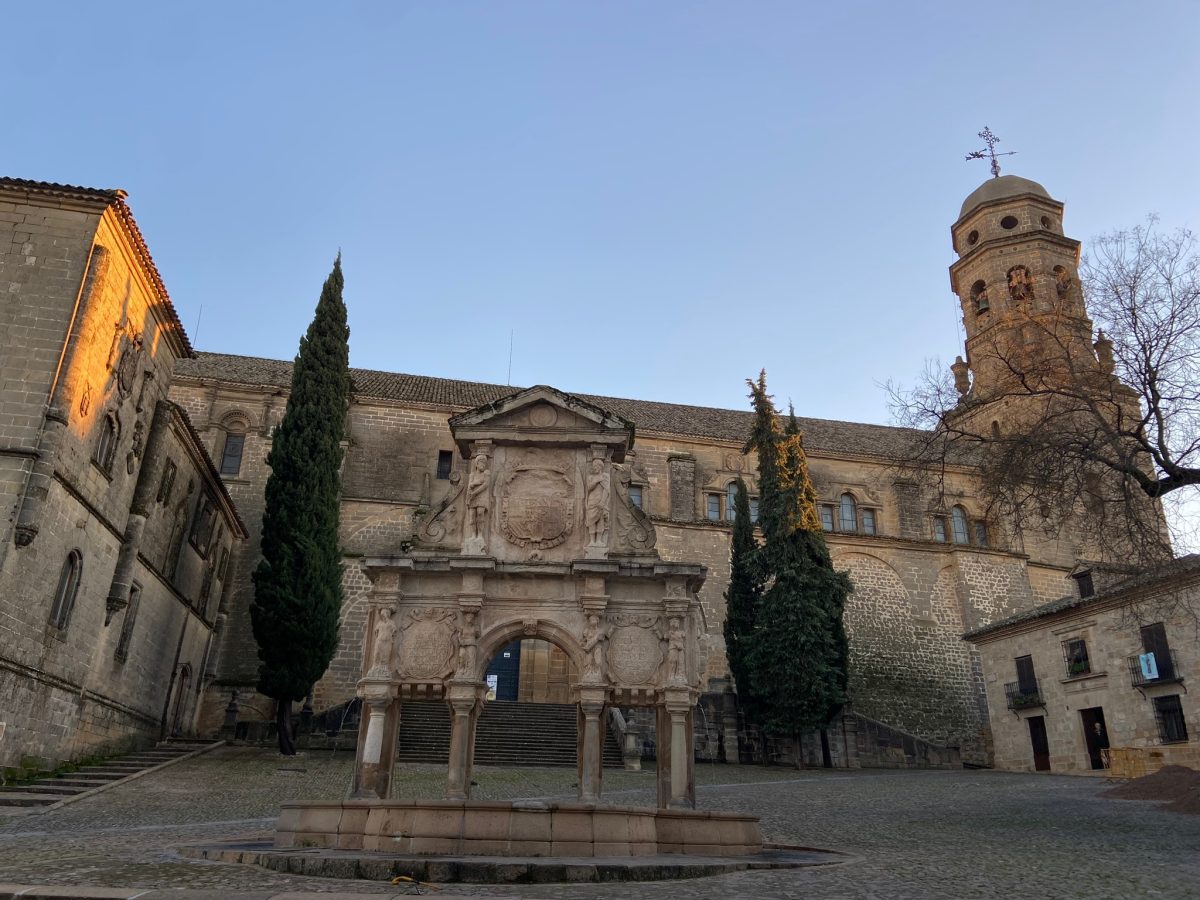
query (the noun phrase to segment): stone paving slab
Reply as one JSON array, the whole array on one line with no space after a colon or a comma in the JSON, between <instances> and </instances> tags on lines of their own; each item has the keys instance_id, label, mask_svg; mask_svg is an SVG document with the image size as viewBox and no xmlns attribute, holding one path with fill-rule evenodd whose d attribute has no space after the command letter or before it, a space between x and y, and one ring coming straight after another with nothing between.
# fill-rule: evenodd
<instances>
[{"instance_id":1,"label":"stone paving slab","mask_svg":"<svg viewBox=\"0 0 1200 900\"><path fill-rule=\"evenodd\" d=\"M1200 817L1169 813L1153 802L1107 800L1104 779L978 771L801 771L744 766L696 766L697 796L703 808L757 814L766 841L845 850L857 859L844 865L802 869L748 871L685 881L608 884L454 885L430 896L485 896L549 900L746 900L974 898L1200 898ZM61 808L0 822L0 881L28 885L49 883L153 891L154 897L269 898L291 891L396 896L398 889L387 882L319 878L182 857L176 849L185 844L269 839L281 802L298 799L342 799L349 788L354 758L349 754L318 753L285 760L267 750L227 747ZM475 771L479 799L573 798L573 770L480 768ZM604 772L604 796L613 803L652 804L656 792L653 769L643 773ZM404 764L395 771L395 797L440 796L446 783L443 767Z\"/></svg>"}]
</instances>

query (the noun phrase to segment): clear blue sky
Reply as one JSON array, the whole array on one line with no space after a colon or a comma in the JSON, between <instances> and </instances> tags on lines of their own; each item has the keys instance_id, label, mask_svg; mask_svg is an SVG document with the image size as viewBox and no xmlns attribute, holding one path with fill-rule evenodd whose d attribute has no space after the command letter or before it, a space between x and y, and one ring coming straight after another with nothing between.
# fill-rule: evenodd
<instances>
[{"instance_id":1,"label":"clear blue sky","mask_svg":"<svg viewBox=\"0 0 1200 900\"><path fill-rule=\"evenodd\" d=\"M953 260L948 231L963 197L989 175L985 163L963 161L985 123L1002 138L1006 171L1036 179L1067 204L1065 230L1081 240L1157 211L1165 224L1199 226L1200 3L902 3L698 2L430 2L420 3L11 4L4 9L4 106L0 172L14 176L124 189L189 332L202 311L200 349L286 358L293 357L337 248L343 251L354 366L504 383L513 328L513 384L550 383L567 390L731 407L745 406L744 379L765 366L775 394L807 416L886 422L883 380L915 378L927 358L953 359L962 341L946 268Z\"/></svg>"}]
</instances>

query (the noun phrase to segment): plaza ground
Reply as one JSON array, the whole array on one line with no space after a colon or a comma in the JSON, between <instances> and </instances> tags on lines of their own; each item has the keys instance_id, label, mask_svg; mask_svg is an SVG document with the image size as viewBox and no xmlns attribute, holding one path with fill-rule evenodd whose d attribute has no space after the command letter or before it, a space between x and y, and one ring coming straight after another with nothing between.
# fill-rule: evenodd
<instances>
[{"instance_id":1,"label":"plaza ground","mask_svg":"<svg viewBox=\"0 0 1200 900\"><path fill-rule=\"evenodd\" d=\"M847 864L819 869L765 871L666 883L516 886L455 885L445 893L538 898L712 898L1143 897L1200 897L1200 817L1169 813L1152 803L1103 799L1106 782L1098 778L1011 774L986 771L797 770L697 765L697 797L701 807L757 813L767 840L844 851L854 856ZM223 748L59 809L0 821L0 883L85 885L204 890L224 899L239 891L348 891L395 894L391 885L282 875L253 867L185 860L174 851L182 843L266 837L282 800L341 798L350 783L353 759L350 754L312 753L288 760L262 748ZM480 768L474 795L479 799L574 798L574 770L521 768ZM653 803L653 773L605 772L605 795L615 803ZM397 767L396 797L440 796L445 770L429 764Z\"/></svg>"}]
</instances>

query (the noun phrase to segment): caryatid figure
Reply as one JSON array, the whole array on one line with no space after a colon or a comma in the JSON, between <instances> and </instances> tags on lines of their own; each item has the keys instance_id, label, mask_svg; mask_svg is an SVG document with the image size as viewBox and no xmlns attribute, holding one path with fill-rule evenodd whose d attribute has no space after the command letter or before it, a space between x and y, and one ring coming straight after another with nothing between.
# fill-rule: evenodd
<instances>
[{"instance_id":1,"label":"caryatid figure","mask_svg":"<svg viewBox=\"0 0 1200 900\"><path fill-rule=\"evenodd\" d=\"M373 632L371 650L371 673L390 673L394 657L396 637L399 630L393 618L393 607L384 606L378 609L376 621Z\"/></svg>"}]
</instances>

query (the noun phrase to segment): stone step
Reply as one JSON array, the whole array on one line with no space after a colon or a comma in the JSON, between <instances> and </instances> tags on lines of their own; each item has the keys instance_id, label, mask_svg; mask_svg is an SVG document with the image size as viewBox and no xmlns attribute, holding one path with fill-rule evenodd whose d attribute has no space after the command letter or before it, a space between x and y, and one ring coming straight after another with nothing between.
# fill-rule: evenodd
<instances>
[{"instance_id":1,"label":"stone step","mask_svg":"<svg viewBox=\"0 0 1200 900\"><path fill-rule=\"evenodd\" d=\"M34 807L50 805L61 798L51 795L47 795L27 793L23 791L0 792L0 808L7 807Z\"/></svg>"},{"instance_id":2,"label":"stone step","mask_svg":"<svg viewBox=\"0 0 1200 900\"><path fill-rule=\"evenodd\" d=\"M49 781L41 781L20 786L20 791L24 793L37 794L51 794L61 796L69 796L84 792L91 789L90 787L72 786L65 786L60 783L53 783Z\"/></svg>"},{"instance_id":3,"label":"stone step","mask_svg":"<svg viewBox=\"0 0 1200 900\"><path fill-rule=\"evenodd\" d=\"M39 781L38 784L50 787L74 787L89 788L98 787L109 783L112 779L98 779L67 776Z\"/></svg>"}]
</instances>

